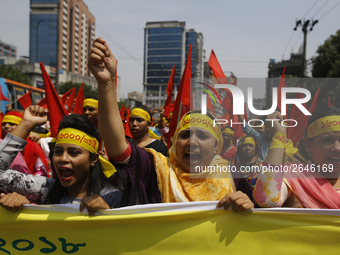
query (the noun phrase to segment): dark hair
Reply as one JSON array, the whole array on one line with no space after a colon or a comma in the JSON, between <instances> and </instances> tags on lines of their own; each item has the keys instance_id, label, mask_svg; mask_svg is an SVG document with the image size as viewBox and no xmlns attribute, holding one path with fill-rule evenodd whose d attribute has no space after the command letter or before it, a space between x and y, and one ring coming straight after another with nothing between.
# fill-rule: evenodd
<instances>
[{"instance_id":1,"label":"dark hair","mask_svg":"<svg viewBox=\"0 0 340 255\"><path fill-rule=\"evenodd\" d=\"M35 132L39 134L46 134L50 132L45 128L39 126L35 128L31 131L34 132Z\"/></svg>"},{"instance_id":2,"label":"dark hair","mask_svg":"<svg viewBox=\"0 0 340 255\"><path fill-rule=\"evenodd\" d=\"M98 96L90 96L86 98L85 97L85 101L87 99L94 99L98 100Z\"/></svg>"},{"instance_id":3,"label":"dark hair","mask_svg":"<svg viewBox=\"0 0 340 255\"><path fill-rule=\"evenodd\" d=\"M149 115L150 117L150 122L151 122L153 118L152 117L151 110L150 112L149 108L144 105L142 105L134 107L131 111L134 109L138 108L141 109L145 110Z\"/></svg>"},{"instance_id":4,"label":"dark hair","mask_svg":"<svg viewBox=\"0 0 340 255\"><path fill-rule=\"evenodd\" d=\"M59 124L59 131L65 128L72 128L77 129L86 133L100 141L100 134L98 130L91 122L87 117L79 114L73 114L67 116L63 118ZM98 160L95 165L90 167L90 173L86 196L88 197L95 194L99 194L100 190L104 188L108 182L105 177L102 171L100 162ZM51 204L60 203L61 198L66 191L65 187L62 187L58 178L56 180L48 195L46 203ZM54 146L50 146L51 149L50 154L51 163L52 159L54 150ZM96 154L89 152L89 160ZM55 172L52 164L53 171Z\"/></svg>"}]
</instances>

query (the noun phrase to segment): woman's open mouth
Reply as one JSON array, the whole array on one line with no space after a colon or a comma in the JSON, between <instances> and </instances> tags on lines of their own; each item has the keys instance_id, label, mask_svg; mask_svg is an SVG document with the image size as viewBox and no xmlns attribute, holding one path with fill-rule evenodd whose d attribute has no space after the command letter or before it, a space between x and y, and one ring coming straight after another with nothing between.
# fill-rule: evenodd
<instances>
[{"instance_id":1,"label":"woman's open mouth","mask_svg":"<svg viewBox=\"0 0 340 255\"><path fill-rule=\"evenodd\" d=\"M340 165L340 156L335 156L333 157L329 157L327 158L328 162L334 165Z\"/></svg>"},{"instance_id":2,"label":"woman's open mouth","mask_svg":"<svg viewBox=\"0 0 340 255\"><path fill-rule=\"evenodd\" d=\"M200 154L196 153L192 153L190 152L185 154L185 158L189 161L190 164L198 164L201 158Z\"/></svg>"},{"instance_id":3,"label":"woman's open mouth","mask_svg":"<svg viewBox=\"0 0 340 255\"><path fill-rule=\"evenodd\" d=\"M73 171L67 168L61 168L59 169L60 175L60 177L62 181L68 181L72 179L73 175Z\"/></svg>"}]
</instances>

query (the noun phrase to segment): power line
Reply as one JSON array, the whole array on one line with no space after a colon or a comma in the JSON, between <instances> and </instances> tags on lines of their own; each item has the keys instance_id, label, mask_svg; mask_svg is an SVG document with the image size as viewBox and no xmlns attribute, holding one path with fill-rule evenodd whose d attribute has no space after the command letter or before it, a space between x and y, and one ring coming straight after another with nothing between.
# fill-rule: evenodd
<instances>
[{"instance_id":1,"label":"power line","mask_svg":"<svg viewBox=\"0 0 340 255\"><path fill-rule=\"evenodd\" d=\"M295 46L299 40L302 34L301 32L297 40L293 46L292 48L293 48L294 50Z\"/></svg>"},{"instance_id":2,"label":"power line","mask_svg":"<svg viewBox=\"0 0 340 255\"><path fill-rule=\"evenodd\" d=\"M245 75L252 74L250 73L255 73L265 70L262 68L260 69L259 69L255 71L244 73L238 74L238 77L241 78L240 76Z\"/></svg>"},{"instance_id":3,"label":"power line","mask_svg":"<svg viewBox=\"0 0 340 255\"><path fill-rule=\"evenodd\" d=\"M262 66L265 65L265 63L257 63L256 65L252 65L238 64L221 64L222 69L224 69L222 68L226 66L231 67L229 66L234 67L252 67L254 68L258 66ZM266 64L267 66L268 62L266 62Z\"/></svg>"},{"instance_id":4,"label":"power line","mask_svg":"<svg viewBox=\"0 0 340 255\"><path fill-rule=\"evenodd\" d=\"M242 58L246 58L261 59L268 59L263 57L259 57L245 56L240 56L232 55L218 54L219 58L220 56L231 57Z\"/></svg>"},{"instance_id":5,"label":"power line","mask_svg":"<svg viewBox=\"0 0 340 255\"><path fill-rule=\"evenodd\" d=\"M319 10L311 17L314 18L314 17L326 4L330 1L328 0L319 8Z\"/></svg>"},{"instance_id":6,"label":"power line","mask_svg":"<svg viewBox=\"0 0 340 255\"><path fill-rule=\"evenodd\" d=\"M283 53L283 57L284 56L287 49L294 35L294 31L295 32L294 30L289 40L285 49Z\"/></svg>"},{"instance_id":7,"label":"power line","mask_svg":"<svg viewBox=\"0 0 340 255\"><path fill-rule=\"evenodd\" d=\"M224 60L218 62L223 63L268 63L268 61L236 61L238 60L232 61L222 61Z\"/></svg>"},{"instance_id":8,"label":"power line","mask_svg":"<svg viewBox=\"0 0 340 255\"><path fill-rule=\"evenodd\" d=\"M139 64L143 66L143 64L137 59L128 51L115 40L97 24L96 27L97 25L97 27L100 31L102 33L113 43L123 52L132 59Z\"/></svg>"},{"instance_id":9,"label":"power line","mask_svg":"<svg viewBox=\"0 0 340 255\"><path fill-rule=\"evenodd\" d=\"M320 18L318 19L319 21L331 11L338 5L340 4L340 1L335 5L328 11Z\"/></svg>"},{"instance_id":10,"label":"power line","mask_svg":"<svg viewBox=\"0 0 340 255\"><path fill-rule=\"evenodd\" d=\"M303 17L305 17L312 9L317 3L319 0L317 0L307 12Z\"/></svg>"}]
</instances>

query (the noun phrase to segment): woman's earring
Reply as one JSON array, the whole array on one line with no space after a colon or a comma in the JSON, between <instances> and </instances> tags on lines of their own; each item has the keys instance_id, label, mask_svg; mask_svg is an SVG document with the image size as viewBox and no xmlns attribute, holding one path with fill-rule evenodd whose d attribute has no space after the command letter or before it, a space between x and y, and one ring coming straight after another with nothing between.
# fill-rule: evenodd
<instances>
[{"instance_id":1,"label":"woman's earring","mask_svg":"<svg viewBox=\"0 0 340 255\"><path fill-rule=\"evenodd\" d=\"M94 166L96 164L92 163L91 162L91 166Z\"/></svg>"}]
</instances>

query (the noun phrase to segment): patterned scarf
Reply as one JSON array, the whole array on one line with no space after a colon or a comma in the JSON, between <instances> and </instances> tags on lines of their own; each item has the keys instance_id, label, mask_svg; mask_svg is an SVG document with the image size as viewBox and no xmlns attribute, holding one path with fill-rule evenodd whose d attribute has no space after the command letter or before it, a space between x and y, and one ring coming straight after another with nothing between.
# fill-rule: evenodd
<instances>
[{"instance_id":1,"label":"patterned scarf","mask_svg":"<svg viewBox=\"0 0 340 255\"><path fill-rule=\"evenodd\" d=\"M168 158L157 152L152 149L145 149L153 155L155 167L157 175L159 189L161 193L162 202L178 202L201 201L218 201L228 194L236 191L235 185L230 172L223 173L223 178L221 178L221 173L199 173L191 174L183 170L179 164L176 149L176 144L180 130L180 126L179 124L173 137L173 145L169 151L170 157ZM218 145L218 152L213 158L210 166L228 167L228 161L221 158L218 154L223 145L223 139L221 138Z\"/></svg>"}]
</instances>

